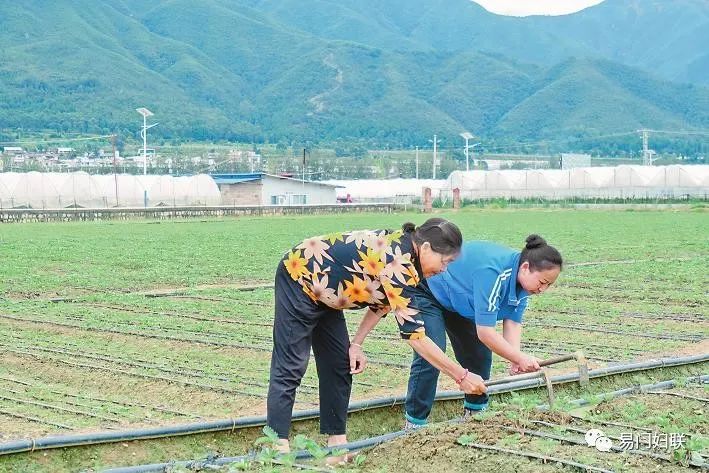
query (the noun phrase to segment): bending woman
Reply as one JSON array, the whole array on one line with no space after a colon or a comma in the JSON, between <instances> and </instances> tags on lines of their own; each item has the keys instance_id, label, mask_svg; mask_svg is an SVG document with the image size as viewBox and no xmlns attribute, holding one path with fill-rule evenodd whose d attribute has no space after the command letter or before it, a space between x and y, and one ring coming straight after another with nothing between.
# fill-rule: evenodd
<instances>
[{"instance_id":1,"label":"bending woman","mask_svg":"<svg viewBox=\"0 0 709 473\"><path fill-rule=\"evenodd\" d=\"M527 306L528 296L542 293L556 281L562 269L563 261L559 252L538 235L530 235L522 252L488 242L474 240L463 245L461 256L447 267L447 271L428 280L429 287L436 300L424 316L426 334L444 352L446 348L446 332L450 339L456 358L463 367L485 379L490 377L493 352L511 362L510 374L536 371L540 368L537 359L521 351L522 316ZM426 424L435 396L439 371L425 360L415 354L411 368L405 408L406 426L410 428ZM464 407L466 416L485 409L488 404L488 395L483 393L466 393ZM502 335L494 329L498 321L502 321L503 329Z\"/></svg>"},{"instance_id":2,"label":"bending woman","mask_svg":"<svg viewBox=\"0 0 709 473\"><path fill-rule=\"evenodd\" d=\"M462 391L471 394L483 394L486 390L481 377L472 374L448 358L439 347L426 337L424 323L418 309L418 301L432 299L424 279L445 270L448 263L458 256L463 238L457 226L443 219L433 217L417 228L411 223L404 224L401 231L359 231L326 235L307 239L287 253L277 269L275 281L275 315L273 333L274 340L267 405L267 424L278 433L281 451L288 451L288 438L296 391L306 370L312 346L319 379L321 433L329 435L328 446L346 444L346 421L353 374L361 373L367 361L361 346L364 335L391 309L399 326L401 335L422 357L457 381ZM343 309L368 308L355 339L350 344Z\"/></svg>"}]
</instances>

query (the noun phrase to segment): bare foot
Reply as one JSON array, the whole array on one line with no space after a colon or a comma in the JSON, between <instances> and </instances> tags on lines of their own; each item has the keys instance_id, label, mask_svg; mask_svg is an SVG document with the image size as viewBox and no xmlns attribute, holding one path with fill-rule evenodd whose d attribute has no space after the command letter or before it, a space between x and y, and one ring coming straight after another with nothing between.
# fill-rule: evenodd
<instances>
[{"instance_id":1,"label":"bare foot","mask_svg":"<svg viewBox=\"0 0 709 473\"><path fill-rule=\"evenodd\" d=\"M290 448L288 439L278 439L277 443L275 444L273 448L277 451L283 454L287 454L290 453Z\"/></svg>"},{"instance_id":2,"label":"bare foot","mask_svg":"<svg viewBox=\"0 0 709 473\"><path fill-rule=\"evenodd\" d=\"M326 463L328 466L343 465L350 462L355 458L355 454L351 453L345 453L344 455L330 456L326 458ZM347 443L347 439L345 435L334 435L330 436L327 443L329 448L337 449L338 446L343 445Z\"/></svg>"}]
</instances>

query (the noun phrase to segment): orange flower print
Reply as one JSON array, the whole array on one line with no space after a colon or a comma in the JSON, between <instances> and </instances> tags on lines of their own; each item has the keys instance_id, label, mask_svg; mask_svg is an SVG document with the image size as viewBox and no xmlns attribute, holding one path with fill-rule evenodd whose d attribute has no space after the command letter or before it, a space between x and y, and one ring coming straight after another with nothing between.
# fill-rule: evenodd
<instances>
[{"instance_id":1,"label":"orange flower print","mask_svg":"<svg viewBox=\"0 0 709 473\"><path fill-rule=\"evenodd\" d=\"M409 269L408 267L408 272L411 277L406 281L406 285L411 286L415 286L419 284L420 282L420 278L418 274L418 273L414 267L410 267Z\"/></svg>"},{"instance_id":2,"label":"orange flower print","mask_svg":"<svg viewBox=\"0 0 709 473\"><path fill-rule=\"evenodd\" d=\"M358 253L362 259L359 264L364 270L366 274L376 277L380 274L385 265L381 258L381 254L371 249L367 249L367 253L365 254L361 251L358 250Z\"/></svg>"},{"instance_id":3,"label":"orange flower print","mask_svg":"<svg viewBox=\"0 0 709 473\"><path fill-rule=\"evenodd\" d=\"M392 310L397 311L400 309L406 309L410 301L410 298L401 297L401 294L404 288L394 287L389 281L383 281L382 283L387 299Z\"/></svg>"},{"instance_id":4,"label":"orange flower print","mask_svg":"<svg viewBox=\"0 0 709 473\"><path fill-rule=\"evenodd\" d=\"M367 289L368 282L358 277L355 274L352 282L348 281L345 281L346 290L345 288L344 293L349 299L349 300L355 303L361 303L369 301L370 293Z\"/></svg>"},{"instance_id":5,"label":"orange flower print","mask_svg":"<svg viewBox=\"0 0 709 473\"><path fill-rule=\"evenodd\" d=\"M307 260L304 258L302 258L302 254L300 250L296 250L291 252L290 252L287 259L283 261L290 276L294 280L298 280L301 276L310 274L307 268Z\"/></svg>"}]
</instances>

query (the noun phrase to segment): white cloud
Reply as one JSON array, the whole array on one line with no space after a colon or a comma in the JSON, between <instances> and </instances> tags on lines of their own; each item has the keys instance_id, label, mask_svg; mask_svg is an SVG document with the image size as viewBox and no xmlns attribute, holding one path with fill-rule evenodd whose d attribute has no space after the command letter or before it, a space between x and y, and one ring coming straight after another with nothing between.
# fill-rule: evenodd
<instances>
[{"instance_id":1,"label":"white cloud","mask_svg":"<svg viewBox=\"0 0 709 473\"><path fill-rule=\"evenodd\" d=\"M491 12L503 15L519 16L538 15L560 15L572 13L602 2L604 0L472 0Z\"/></svg>"}]
</instances>

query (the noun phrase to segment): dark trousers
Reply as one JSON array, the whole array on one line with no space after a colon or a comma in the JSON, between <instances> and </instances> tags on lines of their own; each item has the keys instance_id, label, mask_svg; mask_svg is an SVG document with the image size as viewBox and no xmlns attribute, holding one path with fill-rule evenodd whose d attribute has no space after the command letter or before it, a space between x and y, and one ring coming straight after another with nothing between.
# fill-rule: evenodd
<instances>
[{"instance_id":1,"label":"dark trousers","mask_svg":"<svg viewBox=\"0 0 709 473\"><path fill-rule=\"evenodd\" d=\"M438 346L444 351L446 350L446 332L450 339L457 361L465 368L485 379L489 379L492 362L492 351L479 340L474 322L455 313L446 310L436 302L431 302L423 306L427 309L422 311L426 335ZM410 422L417 424L425 424L431 410L435 396L439 371L416 353L414 353L410 374L405 405L406 417ZM487 406L488 400L487 394L479 395L466 395L464 405L466 409L481 410Z\"/></svg>"},{"instance_id":2,"label":"dark trousers","mask_svg":"<svg viewBox=\"0 0 709 473\"><path fill-rule=\"evenodd\" d=\"M307 367L312 346L319 380L320 418L321 434L340 435L346 433L347 408L349 403L352 381L349 364L349 337L343 312L313 302L303 291L299 283L291 279L283 265L279 264L275 281L275 315L273 331L273 347L267 405L267 425L276 431L280 438L287 439L290 429L292 412L297 388L300 384Z\"/></svg>"}]
</instances>

